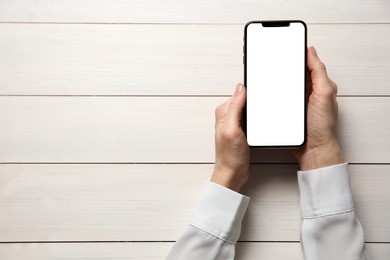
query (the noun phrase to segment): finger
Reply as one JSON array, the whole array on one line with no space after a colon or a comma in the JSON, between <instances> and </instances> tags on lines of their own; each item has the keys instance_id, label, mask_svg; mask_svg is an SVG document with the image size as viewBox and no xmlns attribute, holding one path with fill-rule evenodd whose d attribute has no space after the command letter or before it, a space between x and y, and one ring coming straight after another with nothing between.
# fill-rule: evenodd
<instances>
[{"instance_id":1,"label":"finger","mask_svg":"<svg viewBox=\"0 0 390 260\"><path fill-rule=\"evenodd\" d=\"M313 91L323 96L331 97L331 96L335 95L335 90L336 90L332 85L327 74L326 67L322 61L320 60L314 47L310 47L308 53L308 67L311 73L310 72L312 84L312 91Z\"/></svg>"},{"instance_id":2,"label":"finger","mask_svg":"<svg viewBox=\"0 0 390 260\"><path fill-rule=\"evenodd\" d=\"M246 91L245 87L241 84L237 84L235 92L234 94L230 100L228 106L226 116L226 120L227 124L231 127L236 127L241 125L243 109L245 105L246 101Z\"/></svg>"},{"instance_id":3,"label":"finger","mask_svg":"<svg viewBox=\"0 0 390 260\"><path fill-rule=\"evenodd\" d=\"M312 82L315 85L321 85L328 82L328 77L325 65L324 64L319 58L316 51L314 47L313 46L308 49L308 57L307 64L309 69Z\"/></svg>"},{"instance_id":4,"label":"finger","mask_svg":"<svg viewBox=\"0 0 390 260\"><path fill-rule=\"evenodd\" d=\"M230 99L230 98L223 103L218 106L217 107L215 110L215 121L216 125L223 122L226 116L226 114L228 106Z\"/></svg>"},{"instance_id":5,"label":"finger","mask_svg":"<svg viewBox=\"0 0 390 260\"><path fill-rule=\"evenodd\" d=\"M334 90L334 91L337 96L338 89L337 84L330 78L328 78L329 81L331 86Z\"/></svg>"}]
</instances>

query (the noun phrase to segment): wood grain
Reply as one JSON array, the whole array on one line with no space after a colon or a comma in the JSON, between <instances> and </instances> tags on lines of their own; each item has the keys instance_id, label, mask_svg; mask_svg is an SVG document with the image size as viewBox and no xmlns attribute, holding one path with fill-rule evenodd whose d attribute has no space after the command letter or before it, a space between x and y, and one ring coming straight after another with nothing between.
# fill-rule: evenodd
<instances>
[{"instance_id":1,"label":"wood grain","mask_svg":"<svg viewBox=\"0 0 390 260\"><path fill-rule=\"evenodd\" d=\"M2 164L0 168L0 242L33 241L174 241L186 229L192 209L198 197L204 181L208 180L213 168L212 164L89 164ZM299 209L299 195L296 178L297 165L264 164L251 166L251 180L243 192L252 198L244 221L240 241L299 241L300 214ZM390 240L390 231L388 223L390 216L389 165L350 165L351 180L359 217L364 228L366 242L385 242Z\"/></svg>"},{"instance_id":2,"label":"wood grain","mask_svg":"<svg viewBox=\"0 0 390 260\"><path fill-rule=\"evenodd\" d=\"M86 25L74 24L0 24L0 71L0 95L230 95L236 83L243 81L242 47L243 25L124 25L90 24ZM315 44L320 55L327 65L330 76L338 83L340 95L390 95L390 24L360 25L349 24L335 25L308 25L309 44Z\"/></svg>"},{"instance_id":3,"label":"wood grain","mask_svg":"<svg viewBox=\"0 0 390 260\"><path fill-rule=\"evenodd\" d=\"M87 243L79 244L75 243L35 244L0 244L0 256L2 260L18 260L22 259L39 260L81 259L103 259L110 260L131 259L160 260L165 258L174 243L162 243L154 242L152 243ZM266 260L270 259L291 260L303 260L302 254L298 243L255 243L237 243L236 260ZM387 260L390 256L390 248L389 244L367 244L366 246L372 259L381 260Z\"/></svg>"},{"instance_id":4,"label":"wood grain","mask_svg":"<svg viewBox=\"0 0 390 260\"><path fill-rule=\"evenodd\" d=\"M131 259L160 260L165 258L173 244L174 243L161 243L156 242L152 243L87 243L79 244L75 243L37 244L0 244L0 256L2 260L18 260L22 259L39 260L81 259L103 259L110 260ZM237 243L236 260L264 260L269 259L292 260L303 260L299 243ZM367 248L372 258L378 260L387 260L390 256L390 248L389 244L367 244Z\"/></svg>"},{"instance_id":5,"label":"wood grain","mask_svg":"<svg viewBox=\"0 0 390 260\"><path fill-rule=\"evenodd\" d=\"M245 23L250 20L263 19L302 19L309 22L322 23L385 23L390 21L389 4L388 0L349 0L339 1L335 0L321 1L312 1L308 0L292 1L273 0L253 1L248 0L238 1L230 0L205 2L193 0L189 1L168 0L164 1L140 0L132 1L120 0L102 1L84 0L75 2L57 0L48 2L44 0L29 1L25 0L2 0L0 11L0 22L33 22L84 23Z\"/></svg>"},{"instance_id":6,"label":"wood grain","mask_svg":"<svg viewBox=\"0 0 390 260\"><path fill-rule=\"evenodd\" d=\"M214 109L220 103L224 102L227 98L212 97L54 97L0 97L0 162L119 162L132 163L149 162L170 163L174 162L209 163L214 162ZM386 163L390 161L390 125L387 117L390 112L390 103L386 97L341 97L339 101L339 135L346 160L351 163ZM254 150L252 162L295 162L289 152L277 150Z\"/></svg>"},{"instance_id":7,"label":"wood grain","mask_svg":"<svg viewBox=\"0 0 390 260\"><path fill-rule=\"evenodd\" d=\"M359 217L363 225L368 249L372 259L390 259L390 189L390 126L388 118L390 111L390 2L386 0L313 1L309 0L217 1L140 0L80 1L46 0L1 0L0 6L0 260L95 259L164 259L173 243L185 229L203 182L208 179L213 168L214 152L214 107L231 94L235 83L243 81L242 46L243 25L248 21L262 19L302 19L308 23L308 42L315 45L331 76L338 84L340 116L339 133L346 159L350 162L351 180ZM242 235L238 244L236 259L253 260L265 259L302 260L299 239L299 194L296 181L297 166L289 153L277 150L252 151L252 161L262 163L251 165L252 177L244 192L252 198L243 225Z\"/></svg>"}]
</instances>

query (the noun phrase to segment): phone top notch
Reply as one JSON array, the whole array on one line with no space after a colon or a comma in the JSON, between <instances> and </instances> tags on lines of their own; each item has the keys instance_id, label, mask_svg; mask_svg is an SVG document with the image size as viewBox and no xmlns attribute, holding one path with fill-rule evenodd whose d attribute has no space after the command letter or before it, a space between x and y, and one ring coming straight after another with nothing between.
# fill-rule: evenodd
<instances>
[{"instance_id":1,"label":"phone top notch","mask_svg":"<svg viewBox=\"0 0 390 260\"><path fill-rule=\"evenodd\" d=\"M288 27L290 26L290 22L286 21L266 21L261 23L263 27Z\"/></svg>"}]
</instances>

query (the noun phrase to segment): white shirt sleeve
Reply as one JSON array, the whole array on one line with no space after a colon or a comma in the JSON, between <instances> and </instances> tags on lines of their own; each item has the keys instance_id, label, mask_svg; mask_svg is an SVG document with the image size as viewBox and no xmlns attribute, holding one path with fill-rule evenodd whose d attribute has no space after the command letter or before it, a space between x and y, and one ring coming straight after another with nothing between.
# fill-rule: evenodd
<instances>
[{"instance_id":1,"label":"white shirt sleeve","mask_svg":"<svg viewBox=\"0 0 390 260\"><path fill-rule=\"evenodd\" d=\"M362 226L356 216L349 178L347 163L304 172L298 171L298 180L301 197L301 213L302 217L301 234L301 243L303 254L306 260L327 260L331 259L358 260L369 259L366 253ZM204 186L201 196L196 205L187 231L177 240L166 259L171 260L233 260L235 253L235 245L241 232L241 223L249 202L249 198L217 184L208 181Z\"/></svg>"},{"instance_id":2,"label":"white shirt sleeve","mask_svg":"<svg viewBox=\"0 0 390 260\"><path fill-rule=\"evenodd\" d=\"M247 208L249 202L249 198L217 184L210 182L206 182L204 186L203 190L194 210L188 229L178 240L174 245L166 259L171 260L230 260L234 259L235 251L235 246L241 231L241 223Z\"/></svg>"},{"instance_id":3,"label":"white shirt sleeve","mask_svg":"<svg viewBox=\"0 0 390 260\"><path fill-rule=\"evenodd\" d=\"M302 222L301 225L301 245L304 257L308 260L327 260L332 259L357 260L368 259L365 247L363 229L356 215L349 177L347 163L326 167L305 172L298 171L298 180L301 198L300 198Z\"/></svg>"}]
</instances>

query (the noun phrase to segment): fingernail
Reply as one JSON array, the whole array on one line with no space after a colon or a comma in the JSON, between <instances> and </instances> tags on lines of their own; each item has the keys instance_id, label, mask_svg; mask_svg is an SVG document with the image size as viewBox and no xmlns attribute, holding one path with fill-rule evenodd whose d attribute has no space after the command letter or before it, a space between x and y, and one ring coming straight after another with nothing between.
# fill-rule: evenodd
<instances>
[{"instance_id":1,"label":"fingernail","mask_svg":"<svg viewBox=\"0 0 390 260\"><path fill-rule=\"evenodd\" d=\"M234 95L237 96L242 93L243 87L243 85L241 84L237 84Z\"/></svg>"}]
</instances>

